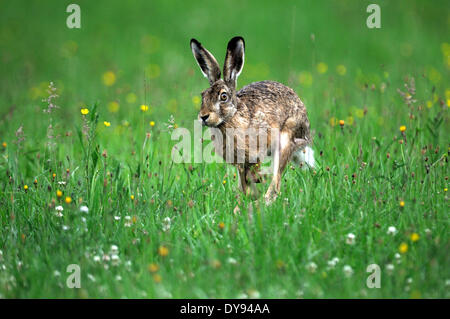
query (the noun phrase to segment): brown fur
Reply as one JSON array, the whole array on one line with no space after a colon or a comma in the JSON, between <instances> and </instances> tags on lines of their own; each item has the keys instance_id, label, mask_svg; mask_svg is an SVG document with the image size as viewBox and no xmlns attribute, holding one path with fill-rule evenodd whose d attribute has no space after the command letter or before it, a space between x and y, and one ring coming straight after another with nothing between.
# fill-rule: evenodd
<instances>
[{"instance_id":1,"label":"brown fur","mask_svg":"<svg viewBox=\"0 0 450 319\"><path fill-rule=\"evenodd\" d=\"M240 133L229 135L229 129L244 129L265 130L268 139L266 148L275 150L274 156L279 156L278 166L275 168L273 178L265 197L268 203L275 199L280 190L280 184L281 176L294 151L311 143L310 126L305 106L295 92L290 88L280 83L272 81L264 81L251 83L236 92L236 79L243 67L244 53L244 42L241 37L231 39L228 45L224 69L224 79L217 78L217 72L218 66L216 61L208 51L202 47L198 41L192 39L191 46L195 57L202 56L198 62L204 74L210 81L211 87L202 92L202 104L199 114L199 118L205 125L219 128L224 138L222 149L217 151L226 159L227 139L234 139L234 157L230 163L238 167L241 189L246 193L249 183L259 182L261 180L258 173L259 167L258 163L251 163L250 159L255 158L256 154L249 154L248 138ZM271 140L271 129L278 129L280 134L276 141ZM237 159L240 150L245 154L245 163L238 163ZM220 98L223 93L228 97L225 101ZM238 150L238 145L244 145L244 149ZM202 59L208 60L205 63Z\"/></svg>"}]
</instances>

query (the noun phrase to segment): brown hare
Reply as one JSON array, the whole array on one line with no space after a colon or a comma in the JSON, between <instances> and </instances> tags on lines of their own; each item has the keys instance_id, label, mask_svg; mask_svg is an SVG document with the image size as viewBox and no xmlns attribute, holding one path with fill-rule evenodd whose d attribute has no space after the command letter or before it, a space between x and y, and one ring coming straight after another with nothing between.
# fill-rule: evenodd
<instances>
[{"instance_id":1,"label":"brown hare","mask_svg":"<svg viewBox=\"0 0 450 319\"><path fill-rule=\"evenodd\" d=\"M247 194L248 186L260 181L259 174L261 159L260 149L267 150L264 155L272 155L273 176L269 187L265 195L265 200L268 205L275 199L280 190L280 183L282 174L288 162L292 159L306 167L314 167L315 163L313 151L309 146L311 144L310 127L306 109L302 101L292 89L278 82L270 81L254 82L236 91L237 79L243 69L245 45L243 37L234 37L228 43L222 78L218 62L210 52L203 47L199 41L192 39L190 43L193 54L203 74L209 81L210 87L202 92L202 103L198 118L204 125L218 129L222 136L222 142L216 145L217 152L238 168L240 189ZM256 152L249 147L250 139L254 138L254 132L264 132L266 139L263 143L257 142ZM235 154L245 154L240 161ZM229 156L230 147L233 155Z\"/></svg>"}]
</instances>

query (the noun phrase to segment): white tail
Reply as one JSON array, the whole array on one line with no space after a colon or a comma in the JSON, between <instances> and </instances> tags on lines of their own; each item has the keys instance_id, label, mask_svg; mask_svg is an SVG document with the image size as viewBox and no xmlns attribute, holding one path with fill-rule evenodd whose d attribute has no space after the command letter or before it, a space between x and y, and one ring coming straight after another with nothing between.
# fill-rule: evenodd
<instances>
[{"instance_id":1,"label":"white tail","mask_svg":"<svg viewBox=\"0 0 450 319\"><path fill-rule=\"evenodd\" d=\"M313 149L308 146L302 149L299 149L293 153L293 159L298 165L302 164L303 169L310 168L314 168L315 166L314 152Z\"/></svg>"}]
</instances>

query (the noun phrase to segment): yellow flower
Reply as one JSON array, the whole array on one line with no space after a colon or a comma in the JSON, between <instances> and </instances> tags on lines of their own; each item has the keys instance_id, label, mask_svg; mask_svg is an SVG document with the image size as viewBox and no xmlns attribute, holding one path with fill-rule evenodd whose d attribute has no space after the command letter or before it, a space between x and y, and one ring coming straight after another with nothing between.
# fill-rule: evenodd
<instances>
[{"instance_id":1,"label":"yellow flower","mask_svg":"<svg viewBox=\"0 0 450 319\"><path fill-rule=\"evenodd\" d=\"M414 242L418 241L420 238L420 236L416 233L412 233L410 237L411 241Z\"/></svg>"},{"instance_id":2,"label":"yellow flower","mask_svg":"<svg viewBox=\"0 0 450 319\"><path fill-rule=\"evenodd\" d=\"M194 97L193 95L192 101L194 105L195 106L199 106L201 102L201 98L199 96L195 95Z\"/></svg>"},{"instance_id":3,"label":"yellow flower","mask_svg":"<svg viewBox=\"0 0 450 319\"><path fill-rule=\"evenodd\" d=\"M108 86L112 86L116 81L116 76L113 71L108 71L103 74L102 78L104 85Z\"/></svg>"},{"instance_id":4,"label":"yellow flower","mask_svg":"<svg viewBox=\"0 0 450 319\"><path fill-rule=\"evenodd\" d=\"M153 275L153 279L156 283L160 283L162 280L162 279L161 275L157 274L155 274Z\"/></svg>"},{"instance_id":5,"label":"yellow flower","mask_svg":"<svg viewBox=\"0 0 450 319\"><path fill-rule=\"evenodd\" d=\"M56 177L56 173L53 173L52 176L54 179Z\"/></svg>"},{"instance_id":6,"label":"yellow flower","mask_svg":"<svg viewBox=\"0 0 450 319\"><path fill-rule=\"evenodd\" d=\"M134 200L135 196L134 198L134 195L132 195L130 196L131 200Z\"/></svg>"},{"instance_id":7,"label":"yellow flower","mask_svg":"<svg viewBox=\"0 0 450 319\"><path fill-rule=\"evenodd\" d=\"M159 266L156 264L154 263L152 263L148 265L148 270L153 273L157 272L159 270Z\"/></svg>"},{"instance_id":8,"label":"yellow flower","mask_svg":"<svg viewBox=\"0 0 450 319\"><path fill-rule=\"evenodd\" d=\"M450 99L447 99L447 106L450 107Z\"/></svg>"},{"instance_id":9,"label":"yellow flower","mask_svg":"<svg viewBox=\"0 0 450 319\"><path fill-rule=\"evenodd\" d=\"M336 70L339 75L344 76L346 73L346 67L343 65L338 65L336 69Z\"/></svg>"},{"instance_id":10,"label":"yellow flower","mask_svg":"<svg viewBox=\"0 0 450 319\"><path fill-rule=\"evenodd\" d=\"M61 190L57 190L56 194L58 198L62 197L63 194Z\"/></svg>"},{"instance_id":11,"label":"yellow flower","mask_svg":"<svg viewBox=\"0 0 450 319\"><path fill-rule=\"evenodd\" d=\"M406 131L406 127L407 126L404 125L400 126L399 131L400 129L400 133L401 131L402 133Z\"/></svg>"},{"instance_id":12,"label":"yellow flower","mask_svg":"<svg viewBox=\"0 0 450 319\"><path fill-rule=\"evenodd\" d=\"M154 79L160 76L160 66L156 64L149 64L145 69L146 74L147 74L150 79Z\"/></svg>"},{"instance_id":13,"label":"yellow flower","mask_svg":"<svg viewBox=\"0 0 450 319\"><path fill-rule=\"evenodd\" d=\"M323 63L325 62L321 62L317 64L317 71L321 74L323 74L327 72L328 68L327 64Z\"/></svg>"},{"instance_id":14,"label":"yellow flower","mask_svg":"<svg viewBox=\"0 0 450 319\"><path fill-rule=\"evenodd\" d=\"M399 204L399 205L402 209L405 205L405 202L404 201L400 201Z\"/></svg>"},{"instance_id":15,"label":"yellow flower","mask_svg":"<svg viewBox=\"0 0 450 319\"><path fill-rule=\"evenodd\" d=\"M306 71L302 71L299 75L299 80L300 84L301 84L308 87L312 85L313 80L312 75L310 72Z\"/></svg>"},{"instance_id":16,"label":"yellow flower","mask_svg":"<svg viewBox=\"0 0 450 319\"><path fill-rule=\"evenodd\" d=\"M222 184L223 182L224 186L226 184L226 180L223 180Z\"/></svg>"},{"instance_id":17,"label":"yellow flower","mask_svg":"<svg viewBox=\"0 0 450 319\"><path fill-rule=\"evenodd\" d=\"M445 94L446 99L450 99L450 89L446 89Z\"/></svg>"},{"instance_id":18,"label":"yellow flower","mask_svg":"<svg viewBox=\"0 0 450 319\"><path fill-rule=\"evenodd\" d=\"M449 190L446 188L444 188L444 192L447 192Z\"/></svg>"},{"instance_id":19,"label":"yellow flower","mask_svg":"<svg viewBox=\"0 0 450 319\"><path fill-rule=\"evenodd\" d=\"M103 123L106 127L110 127L111 123L107 121L103 121L105 122Z\"/></svg>"},{"instance_id":20,"label":"yellow flower","mask_svg":"<svg viewBox=\"0 0 450 319\"><path fill-rule=\"evenodd\" d=\"M65 202L68 204L70 204L72 201L71 197L66 196L68 197L65 198Z\"/></svg>"},{"instance_id":21,"label":"yellow flower","mask_svg":"<svg viewBox=\"0 0 450 319\"><path fill-rule=\"evenodd\" d=\"M364 116L364 110L359 108L357 110L356 108L355 115L359 118L363 118Z\"/></svg>"},{"instance_id":22,"label":"yellow flower","mask_svg":"<svg viewBox=\"0 0 450 319\"><path fill-rule=\"evenodd\" d=\"M6 148L7 147L7 143L5 142L2 143L3 148Z\"/></svg>"},{"instance_id":23,"label":"yellow flower","mask_svg":"<svg viewBox=\"0 0 450 319\"><path fill-rule=\"evenodd\" d=\"M155 126L155 122L154 121L150 121L149 123L151 127L154 127Z\"/></svg>"},{"instance_id":24,"label":"yellow flower","mask_svg":"<svg viewBox=\"0 0 450 319\"><path fill-rule=\"evenodd\" d=\"M440 73L437 69L431 67L428 73L428 77L432 82L436 84L440 82L441 78L441 74Z\"/></svg>"},{"instance_id":25,"label":"yellow flower","mask_svg":"<svg viewBox=\"0 0 450 319\"><path fill-rule=\"evenodd\" d=\"M220 222L218 225L220 229L224 229L225 225L225 223L224 222Z\"/></svg>"},{"instance_id":26,"label":"yellow flower","mask_svg":"<svg viewBox=\"0 0 450 319\"><path fill-rule=\"evenodd\" d=\"M28 185L24 185L24 190L28 190Z\"/></svg>"},{"instance_id":27,"label":"yellow flower","mask_svg":"<svg viewBox=\"0 0 450 319\"><path fill-rule=\"evenodd\" d=\"M399 252L403 254L405 254L408 250L408 246L407 244L403 242L403 243L400 244L399 248Z\"/></svg>"},{"instance_id":28,"label":"yellow flower","mask_svg":"<svg viewBox=\"0 0 450 319\"><path fill-rule=\"evenodd\" d=\"M130 92L132 93L127 94L126 99L127 103L131 104L136 102L137 98L137 97L134 93Z\"/></svg>"},{"instance_id":29,"label":"yellow flower","mask_svg":"<svg viewBox=\"0 0 450 319\"><path fill-rule=\"evenodd\" d=\"M343 120L339 120L339 124L342 128L345 124L345 121Z\"/></svg>"},{"instance_id":30,"label":"yellow flower","mask_svg":"<svg viewBox=\"0 0 450 319\"><path fill-rule=\"evenodd\" d=\"M89 112L90 111L86 108L82 108L81 110L81 114L83 115L87 115Z\"/></svg>"},{"instance_id":31,"label":"yellow flower","mask_svg":"<svg viewBox=\"0 0 450 319\"><path fill-rule=\"evenodd\" d=\"M352 116L348 116L350 117L347 117L346 122L347 120L348 125L353 125L354 121L354 118Z\"/></svg>"},{"instance_id":32,"label":"yellow flower","mask_svg":"<svg viewBox=\"0 0 450 319\"><path fill-rule=\"evenodd\" d=\"M337 126L338 121L335 117L331 117L329 121L330 125L334 127L336 124Z\"/></svg>"},{"instance_id":33,"label":"yellow flower","mask_svg":"<svg viewBox=\"0 0 450 319\"><path fill-rule=\"evenodd\" d=\"M433 106L433 102L430 100L429 99L426 103L427 108L431 108Z\"/></svg>"},{"instance_id":34,"label":"yellow flower","mask_svg":"<svg viewBox=\"0 0 450 319\"><path fill-rule=\"evenodd\" d=\"M118 112L118 111L120 107L119 103L116 101L112 101L108 103L108 108L109 112L114 113Z\"/></svg>"},{"instance_id":35,"label":"yellow flower","mask_svg":"<svg viewBox=\"0 0 450 319\"><path fill-rule=\"evenodd\" d=\"M169 250L168 248L164 246L160 246L158 249L158 254L163 257L167 256L169 254Z\"/></svg>"},{"instance_id":36,"label":"yellow flower","mask_svg":"<svg viewBox=\"0 0 450 319\"><path fill-rule=\"evenodd\" d=\"M148 105L146 105L142 104L140 107L141 111L144 112L148 111Z\"/></svg>"}]
</instances>

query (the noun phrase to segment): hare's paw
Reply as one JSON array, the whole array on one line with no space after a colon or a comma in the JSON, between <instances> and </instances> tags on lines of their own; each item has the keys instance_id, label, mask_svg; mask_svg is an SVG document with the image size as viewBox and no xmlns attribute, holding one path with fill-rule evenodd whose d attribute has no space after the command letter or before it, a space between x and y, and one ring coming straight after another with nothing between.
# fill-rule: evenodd
<instances>
[{"instance_id":1,"label":"hare's paw","mask_svg":"<svg viewBox=\"0 0 450 319\"><path fill-rule=\"evenodd\" d=\"M264 199L265 197L265 202L267 206L271 205L276 199L277 197L277 193L274 187L269 187L269 188L266 193Z\"/></svg>"}]
</instances>

